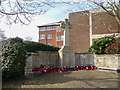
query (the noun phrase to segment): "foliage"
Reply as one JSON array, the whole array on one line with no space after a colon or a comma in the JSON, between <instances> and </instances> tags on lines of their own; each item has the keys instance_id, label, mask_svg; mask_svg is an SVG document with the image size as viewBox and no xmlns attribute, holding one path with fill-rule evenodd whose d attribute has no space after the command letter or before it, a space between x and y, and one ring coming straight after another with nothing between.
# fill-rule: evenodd
<instances>
[{"instance_id":1,"label":"foliage","mask_svg":"<svg viewBox=\"0 0 120 90\"><path fill-rule=\"evenodd\" d=\"M105 54L106 52L105 51L107 47L111 44L116 43L117 40L115 38L116 35L114 34L110 36L106 36L98 39L94 41L92 46L88 49L88 53L89 52L97 54Z\"/></svg>"},{"instance_id":2,"label":"foliage","mask_svg":"<svg viewBox=\"0 0 120 90\"><path fill-rule=\"evenodd\" d=\"M45 51L58 51L59 49L59 48L52 46L47 45L35 42L30 41L26 41L22 42L24 41L20 38L16 37L17 38L13 38L3 47L2 62L2 76L4 80L22 77L24 76L26 61L27 56L27 52L36 52L40 50Z\"/></svg>"},{"instance_id":3,"label":"foliage","mask_svg":"<svg viewBox=\"0 0 120 90\"><path fill-rule=\"evenodd\" d=\"M106 48L105 52L108 54L120 54L120 43L118 42L111 44L107 47L109 48Z\"/></svg>"},{"instance_id":4,"label":"foliage","mask_svg":"<svg viewBox=\"0 0 120 90\"><path fill-rule=\"evenodd\" d=\"M24 41L26 50L28 51L26 52L36 52L41 50L42 51L58 51L60 49L58 47L46 45L46 44L39 43L31 41Z\"/></svg>"},{"instance_id":5,"label":"foliage","mask_svg":"<svg viewBox=\"0 0 120 90\"><path fill-rule=\"evenodd\" d=\"M17 37L15 38L13 38L9 41L10 42L3 47L2 62L2 75L3 79L9 79L23 77L24 75L26 60L26 53L25 46L22 39Z\"/></svg>"}]
</instances>

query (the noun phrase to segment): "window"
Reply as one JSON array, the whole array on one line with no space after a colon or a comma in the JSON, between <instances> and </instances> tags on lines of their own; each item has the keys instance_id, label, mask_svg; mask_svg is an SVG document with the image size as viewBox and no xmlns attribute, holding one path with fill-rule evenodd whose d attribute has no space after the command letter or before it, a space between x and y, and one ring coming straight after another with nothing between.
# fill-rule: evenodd
<instances>
[{"instance_id":1,"label":"window","mask_svg":"<svg viewBox=\"0 0 120 90\"><path fill-rule=\"evenodd\" d=\"M45 27L40 27L39 30L41 31L45 31Z\"/></svg>"},{"instance_id":2,"label":"window","mask_svg":"<svg viewBox=\"0 0 120 90\"><path fill-rule=\"evenodd\" d=\"M57 36L57 41L60 41L61 40L61 36Z\"/></svg>"},{"instance_id":3,"label":"window","mask_svg":"<svg viewBox=\"0 0 120 90\"><path fill-rule=\"evenodd\" d=\"M45 39L45 34L41 34L40 37L40 39Z\"/></svg>"},{"instance_id":4,"label":"window","mask_svg":"<svg viewBox=\"0 0 120 90\"><path fill-rule=\"evenodd\" d=\"M51 46L53 44L50 42L46 42L48 43L46 44Z\"/></svg>"},{"instance_id":5,"label":"window","mask_svg":"<svg viewBox=\"0 0 120 90\"><path fill-rule=\"evenodd\" d=\"M58 26L57 32L61 32L61 28L59 27Z\"/></svg>"},{"instance_id":6,"label":"window","mask_svg":"<svg viewBox=\"0 0 120 90\"><path fill-rule=\"evenodd\" d=\"M47 39L51 39L52 37L52 35L51 34L47 34Z\"/></svg>"},{"instance_id":7,"label":"window","mask_svg":"<svg viewBox=\"0 0 120 90\"><path fill-rule=\"evenodd\" d=\"M42 42L40 43L44 44L46 43Z\"/></svg>"},{"instance_id":8,"label":"window","mask_svg":"<svg viewBox=\"0 0 120 90\"><path fill-rule=\"evenodd\" d=\"M44 27L40 27L39 30L41 31L52 30L56 30L56 26L46 26Z\"/></svg>"},{"instance_id":9,"label":"window","mask_svg":"<svg viewBox=\"0 0 120 90\"><path fill-rule=\"evenodd\" d=\"M62 46L58 45L59 48L62 48L60 47Z\"/></svg>"},{"instance_id":10,"label":"window","mask_svg":"<svg viewBox=\"0 0 120 90\"><path fill-rule=\"evenodd\" d=\"M64 36L61 37L62 41L64 41Z\"/></svg>"},{"instance_id":11,"label":"window","mask_svg":"<svg viewBox=\"0 0 120 90\"><path fill-rule=\"evenodd\" d=\"M56 26L52 26L52 30L56 30Z\"/></svg>"}]
</instances>

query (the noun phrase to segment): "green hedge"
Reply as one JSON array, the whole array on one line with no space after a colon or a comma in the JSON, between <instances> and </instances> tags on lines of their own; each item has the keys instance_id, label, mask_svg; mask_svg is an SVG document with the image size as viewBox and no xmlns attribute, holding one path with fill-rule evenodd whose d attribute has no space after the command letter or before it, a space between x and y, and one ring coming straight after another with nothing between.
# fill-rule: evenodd
<instances>
[{"instance_id":1,"label":"green hedge","mask_svg":"<svg viewBox=\"0 0 120 90\"><path fill-rule=\"evenodd\" d=\"M43 51L58 51L60 48L52 46L47 45L40 43L29 41L22 41L24 40L18 37L14 38L10 38L12 39L4 46L2 52L3 50L2 59L3 57L2 62L2 76L4 80L13 79L17 78L24 77L26 63L26 59L28 56L27 57L27 52L36 52L40 50Z\"/></svg>"},{"instance_id":2,"label":"green hedge","mask_svg":"<svg viewBox=\"0 0 120 90\"><path fill-rule=\"evenodd\" d=\"M44 51L58 51L60 48L54 46L50 46L45 44L40 43L31 41L24 41L25 47L27 51L27 52L31 52Z\"/></svg>"}]
</instances>

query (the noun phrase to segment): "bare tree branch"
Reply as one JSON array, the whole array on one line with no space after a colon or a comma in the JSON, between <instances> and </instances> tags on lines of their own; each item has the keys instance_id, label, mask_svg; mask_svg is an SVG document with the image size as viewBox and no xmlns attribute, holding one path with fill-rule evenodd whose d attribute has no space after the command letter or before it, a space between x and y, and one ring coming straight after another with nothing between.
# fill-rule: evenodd
<instances>
[{"instance_id":1,"label":"bare tree branch","mask_svg":"<svg viewBox=\"0 0 120 90\"><path fill-rule=\"evenodd\" d=\"M7 17L7 21L8 19L7 23L10 24L15 23L19 23L19 22L26 25L30 23L32 19L33 16L36 15L40 15L46 13L50 8L54 8L55 6L54 7L54 2L46 2L49 0L44 0L44 2L40 0L2 0L2 1L0 0L0 15L2 15L2 17Z\"/></svg>"}]
</instances>

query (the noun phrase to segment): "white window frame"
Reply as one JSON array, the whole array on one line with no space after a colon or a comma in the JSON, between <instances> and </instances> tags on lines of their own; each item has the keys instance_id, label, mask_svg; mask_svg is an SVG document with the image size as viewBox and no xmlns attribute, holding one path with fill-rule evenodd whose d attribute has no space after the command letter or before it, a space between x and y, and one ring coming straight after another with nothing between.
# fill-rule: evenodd
<instances>
[{"instance_id":1,"label":"white window frame","mask_svg":"<svg viewBox=\"0 0 120 90\"><path fill-rule=\"evenodd\" d=\"M64 36L61 36L61 40L64 41Z\"/></svg>"},{"instance_id":2,"label":"white window frame","mask_svg":"<svg viewBox=\"0 0 120 90\"><path fill-rule=\"evenodd\" d=\"M47 34L47 39L52 39L52 34Z\"/></svg>"},{"instance_id":3,"label":"white window frame","mask_svg":"<svg viewBox=\"0 0 120 90\"><path fill-rule=\"evenodd\" d=\"M41 34L40 37L40 39L45 39L45 34Z\"/></svg>"},{"instance_id":4,"label":"white window frame","mask_svg":"<svg viewBox=\"0 0 120 90\"><path fill-rule=\"evenodd\" d=\"M61 41L61 36L57 36L57 41Z\"/></svg>"},{"instance_id":5,"label":"white window frame","mask_svg":"<svg viewBox=\"0 0 120 90\"><path fill-rule=\"evenodd\" d=\"M48 43L46 44L51 46L53 44L50 42L46 42Z\"/></svg>"},{"instance_id":6,"label":"white window frame","mask_svg":"<svg viewBox=\"0 0 120 90\"><path fill-rule=\"evenodd\" d=\"M45 31L45 27L40 27L39 30L41 31Z\"/></svg>"},{"instance_id":7,"label":"white window frame","mask_svg":"<svg viewBox=\"0 0 120 90\"><path fill-rule=\"evenodd\" d=\"M57 32L61 32L61 28L59 27L58 26Z\"/></svg>"}]
</instances>

